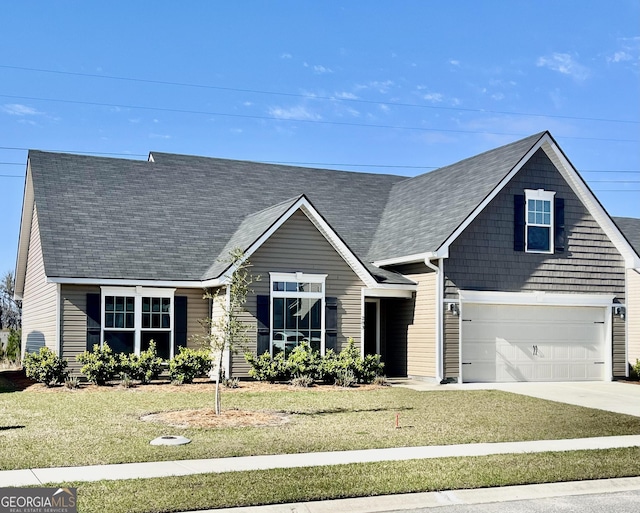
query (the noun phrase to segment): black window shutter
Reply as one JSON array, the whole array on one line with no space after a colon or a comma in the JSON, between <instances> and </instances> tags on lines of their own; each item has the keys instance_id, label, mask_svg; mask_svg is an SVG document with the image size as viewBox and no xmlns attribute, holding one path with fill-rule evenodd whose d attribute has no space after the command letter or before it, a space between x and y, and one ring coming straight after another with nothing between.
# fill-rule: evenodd
<instances>
[{"instance_id":1,"label":"black window shutter","mask_svg":"<svg viewBox=\"0 0 640 513\"><path fill-rule=\"evenodd\" d=\"M555 252L565 252L565 223L564 200L563 198L555 198L554 211L554 246Z\"/></svg>"},{"instance_id":2,"label":"black window shutter","mask_svg":"<svg viewBox=\"0 0 640 513\"><path fill-rule=\"evenodd\" d=\"M513 250L521 252L525 250L525 199L524 195L514 195L514 245Z\"/></svg>"},{"instance_id":3,"label":"black window shutter","mask_svg":"<svg viewBox=\"0 0 640 513\"><path fill-rule=\"evenodd\" d=\"M257 295L257 310L256 314L257 324L257 349L256 354L261 355L270 350L270 296L266 295Z\"/></svg>"},{"instance_id":4,"label":"black window shutter","mask_svg":"<svg viewBox=\"0 0 640 513\"><path fill-rule=\"evenodd\" d=\"M325 297L325 350L332 349L337 352L338 315L337 317L337 311L338 301L336 297Z\"/></svg>"},{"instance_id":5,"label":"black window shutter","mask_svg":"<svg viewBox=\"0 0 640 513\"><path fill-rule=\"evenodd\" d=\"M174 296L174 355L178 354L179 350L178 347L187 347L187 302L188 298L185 296Z\"/></svg>"},{"instance_id":6,"label":"black window shutter","mask_svg":"<svg viewBox=\"0 0 640 513\"><path fill-rule=\"evenodd\" d=\"M86 349L90 352L95 344L100 344L101 322L101 295L99 294L90 293L86 295L86 312L87 318L86 341Z\"/></svg>"}]
</instances>

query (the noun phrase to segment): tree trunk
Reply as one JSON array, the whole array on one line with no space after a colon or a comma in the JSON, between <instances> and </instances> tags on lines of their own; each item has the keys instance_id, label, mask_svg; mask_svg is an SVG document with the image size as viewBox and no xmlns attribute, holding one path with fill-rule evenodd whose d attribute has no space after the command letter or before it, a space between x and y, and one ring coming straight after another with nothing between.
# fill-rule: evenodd
<instances>
[{"instance_id":1,"label":"tree trunk","mask_svg":"<svg viewBox=\"0 0 640 513\"><path fill-rule=\"evenodd\" d=\"M218 366L216 374L215 400L215 411L216 415L221 415L221 404L220 383L220 379L222 371L223 350L220 349L218 359Z\"/></svg>"}]
</instances>

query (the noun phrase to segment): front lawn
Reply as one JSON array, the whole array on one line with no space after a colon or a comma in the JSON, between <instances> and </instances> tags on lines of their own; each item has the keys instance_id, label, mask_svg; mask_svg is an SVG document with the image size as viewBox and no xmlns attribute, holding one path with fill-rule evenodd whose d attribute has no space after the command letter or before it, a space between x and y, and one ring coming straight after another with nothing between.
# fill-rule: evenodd
<instances>
[{"instance_id":1,"label":"front lawn","mask_svg":"<svg viewBox=\"0 0 640 513\"><path fill-rule=\"evenodd\" d=\"M0 394L0 469L10 469L166 460L410 446L607 436L640 433L640 418L600 411L496 391L457 391L417 392L405 389L384 387L364 389L325 389L258 391L247 385L239 391L223 390L223 409L276 412L286 413L289 422L276 426L232 428L177 428L158 423L141 421L141 416L155 412L213 407L213 387L189 386L176 387L151 385L129 389L111 387L48 391L33 387L26 390ZM182 446L150 446L149 440L168 434L186 436L193 441ZM395 428L398 414L400 429Z\"/></svg>"}]
</instances>

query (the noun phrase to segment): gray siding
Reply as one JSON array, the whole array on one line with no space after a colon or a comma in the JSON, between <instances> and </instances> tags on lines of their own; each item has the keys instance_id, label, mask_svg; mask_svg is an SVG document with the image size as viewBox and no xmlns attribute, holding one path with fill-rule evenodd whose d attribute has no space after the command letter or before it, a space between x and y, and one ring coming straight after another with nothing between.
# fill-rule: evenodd
<instances>
[{"instance_id":1,"label":"gray siding","mask_svg":"<svg viewBox=\"0 0 640 513\"><path fill-rule=\"evenodd\" d=\"M626 313L627 332L629 339L628 343L629 357L629 364L634 365L640 358L640 273L635 270L627 270L627 286Z\"/></svg>"},{"instance_id":2,"label":"gray siding","mask_svg":"<svg viewBox=\"0 0 640 513\"><path fill-rule=\"evenodd\" d=\"M360 345L362 308L361 301L361 290L364 285L353 271L305 215L299 210L279 228L251 257L251 271L254 276L260 276L261 280L252 285L254 293L247 297L245 322L250 326L251 336L245 351L256 352L256 295L269 295L269 272L300 272L318 274L327 274L325 296L338 298L338 348L344 347L349 337L353 338L356 344ZM244 358L244 351L239 350L232 357L232 375L238 377L248 376L248 366Z\"/></svg>"},{"instance_id":3,"label":"gray siding","mask_svg":"<svg viewBox=\"0 0 640 513\"><path fill-rule=\"evenodd\" d=\"M87 331L86 298L87 294L92 293L99 294L101 289L97 286L61 285L61 355L69 362L69 369L73 375L79 375L81 365L76 361L76 356L86 350Z\"/></svg>"},{"instance_id":4,"label":"gray siding","mask_svg":"<svg viewBox=\"0 0 640 513\"><path fill-rule=\"evenodd\" d=\"M613 351L612 359L613 367L613 377L624 377L627 371L627 367L625 349L625 332L626 328L625 321L618 316L613 315L612 329Z\"/></svg>"},{"instance_id":5,"label":"gray siding","mask_svg":"<svg viewBox=\"0 0 640 513\"><path fill-rule=\"evenodd\" d=\"M450 255L445 266L445 298L458 298L458 289L505 291L540 291L570 293L613 294L619 302L624 302L625 290L625 275L624 262L620 254L542 150L538 151L519 172L450 247ZM513 251L513 195L524 194L524 189L542 189L556 191L556 196L565 200L565 252L549 255ZM615 329L613 333L614 375L618 376L623 366L625 341L624 330ZM447 340L447 345L453 345L454 341Z\"/></svg>"},{"instance_id":6,"label":"gray siding","mask_svg":"<svg viewBox=\"0 0 640 513\"><path fill-rule=\"evenodd\" d=\"M76 362L76 356L86 350L87 323L86 308L86 296L90 293L100 294L100 286L82 285L61 285L61 355L69 362L69 368L73 374L78 375L81 366ZM175 296L188 296L187 305L187 339L189 347L196 347L197 343L194 339L194 335L201 334L203 330L198 320L206 318L208 314L208 301L202 299L203 289L176 289Z\"/></svg>"},{"instance_id":7,"label":"gray siding","mask_svg":"<svg viewBox=\"0 0 640 513\"><path fill-rule=\"evenodd\" d=\"M459 348L460 320L460 316L455 316L445 307L444 312L443 341L444 379L455 378L459 378Z\"/></svg>"},{"instance_id":8,"label":"gray siding","mask_svg":"<svg viewBox=\"0 0 640 513\"><path fill-rule=\"evenodd\" d=\"M33 352L38 351L40 347L46 346L57 352L57 335L56 331L57 309L57 285L53 283L48 283L43 258L37 210L34 205L26 269L26 273L22 309L22 351Z\"/></svg>"}]
</instances>

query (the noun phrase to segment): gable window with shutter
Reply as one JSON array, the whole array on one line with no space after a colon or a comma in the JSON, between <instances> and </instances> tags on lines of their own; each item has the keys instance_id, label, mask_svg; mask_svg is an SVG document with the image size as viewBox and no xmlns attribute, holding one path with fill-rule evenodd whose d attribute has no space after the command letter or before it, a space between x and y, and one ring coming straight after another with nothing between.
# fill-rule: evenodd
<instances>
[{"instance_id":1,"label":"gable window with shutter","mask_svg":"<svg viewBox=\"0 0 640 513\"><path fill-rule=\"evenodd\" d=\"M332 332L336 330L334 326L327 326L325 312L334 298L325 298L325 283L326 275L299 273L270 273L270 296L258 296L257 301L258 334L257 349L258 355L268 350L274 355L282 351L287 357L294 348L303 342L307 342L312 348L324 354L325 348L333 345Z\"/></svg>"},{"instance_id":2,"label":"gable window with shutter","mask_svg":"<svg viewBox=\"0 0 640 513\"><path fill-rule=\"evenodd\" d=\"M524 195L514 195L514 250L530 253L537 253L550 254L564 251L564 199L555 197L555 192L541 189L535 190L526 189Z\"/></svg>"}]
</instances>

